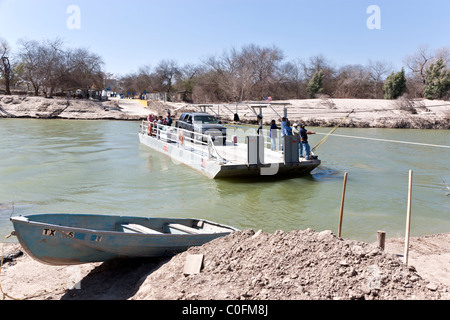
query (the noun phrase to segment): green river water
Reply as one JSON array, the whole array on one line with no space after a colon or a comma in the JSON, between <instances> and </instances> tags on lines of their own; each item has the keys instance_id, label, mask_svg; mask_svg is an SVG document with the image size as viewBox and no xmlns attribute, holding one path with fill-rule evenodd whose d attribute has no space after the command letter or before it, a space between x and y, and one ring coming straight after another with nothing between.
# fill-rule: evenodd
<instances>
[{"instance_id":1,"label":"green river water","mask_svg":"<svg viewBox=\"0 0 450 320\"><path fill-rule=\"evenodd\" d=\"M405 232L408 190L408 171L413 170L411 236L450 232L450 195L446 183L450 185L450 136L447 130L354 129L340 128L315 151L323 164L309 175L303 177L279 179L258 177L250 180L211 180L199 173L139 143L138 134L140 122L129 121L94 121L15 119L0 119L0 236L4 237L12 231L9 215L24 215L36 213L86 213L143 216L197 217L227 224L242 229L262 230L269 232L311 228L318 231L331 230L337 234L344 173L348 172L342 231L342 237L369 242L375 242L377 230L385 230L388 237L403 237ZM310 143L313 147L324 135L310 135ZM326 134L332 128L307 128ZM385 140L412 142L417 144L397 143ZM357 139L348 136L369 138Z\"/></svg>"}]
</instances>

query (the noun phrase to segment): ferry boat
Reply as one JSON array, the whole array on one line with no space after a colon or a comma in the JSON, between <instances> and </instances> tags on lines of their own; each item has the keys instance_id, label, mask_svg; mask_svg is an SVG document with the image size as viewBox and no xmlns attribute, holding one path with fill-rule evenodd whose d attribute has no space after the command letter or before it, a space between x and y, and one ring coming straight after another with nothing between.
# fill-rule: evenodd
<instances>
[{"instance_id":1,"label":"ferry boat","mask_svg":"<svg viewBox=\"0 0 450 320\"><path fill-rule=\"evenodd\" d=\"M141 143L178 161L198 171L212 179L235 177L261 176L300 175L308 174L322 163L315 155L311 159L299 158L298 141L294 136L281 137L278 133L277 147L283 151L272 150L269 134L269 130L244 127L240 125L226 125L226 135L224 140L224 133L214 131L202 133L191 131L176 127L142 121L139 133L139 139Z\"/></svg>"}]
</instances>

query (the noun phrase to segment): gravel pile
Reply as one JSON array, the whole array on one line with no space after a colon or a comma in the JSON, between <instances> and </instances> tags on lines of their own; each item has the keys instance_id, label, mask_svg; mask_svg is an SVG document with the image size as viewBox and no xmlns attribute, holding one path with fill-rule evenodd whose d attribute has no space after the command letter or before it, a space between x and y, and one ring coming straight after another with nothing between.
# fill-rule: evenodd
<instances>
[{"instance_id":1,"label":"gravel pile","mask_svg":"<svg viewBox=\"0 0 450 320\"><path fill-rule=\"evenodd\" d=\"M449 299L449 289L441 285L437 285L421 278L414 267L405 265L396 255L388 254L373 245L339 238L329 231L318 232L308 230L287 232L279 231L272 234L250 230L237 232L210 242L200 247L194 247L183 253L176 256L146 277L133 299L165 299L214 300L218 299L243 300L283 300L306 299L321 300L342 299L346 300L363 299L371 300L422 299ZM184 275L183 271L187 255L204 254L203 269L198 274Z\"/></svg>"}]
</instances>

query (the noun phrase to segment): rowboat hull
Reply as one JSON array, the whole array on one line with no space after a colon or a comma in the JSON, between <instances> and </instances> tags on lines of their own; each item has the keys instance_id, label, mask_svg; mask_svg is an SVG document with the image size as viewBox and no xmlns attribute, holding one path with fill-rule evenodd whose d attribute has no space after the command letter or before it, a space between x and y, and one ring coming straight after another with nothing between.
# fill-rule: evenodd
<instances>
[{"instance_id":1,"label":"rowboat hull","mask_svg":"<svg viewBox=\"0 0 450 320\"><path fill-rule=\"evenodd\" d=\"M32 257L39 262L52 265L73 265L86 263L99 262L123 258L145 258L168 257L184 251L193 246L200 246L212 240L228 234L238 229L204 220L131 217L118 216L70 214L42 214L40 215L20 216L11 218L15 230L15 234L24 250Z\"/></svg>"}]
</instances>

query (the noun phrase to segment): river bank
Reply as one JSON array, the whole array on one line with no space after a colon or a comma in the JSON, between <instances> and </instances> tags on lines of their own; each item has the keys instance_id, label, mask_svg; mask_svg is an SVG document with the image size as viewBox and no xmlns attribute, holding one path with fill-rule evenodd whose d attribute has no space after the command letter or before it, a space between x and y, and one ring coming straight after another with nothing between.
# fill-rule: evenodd
<instances>
[{"instance_id":1,"label":"river bank","mask_svg":"<svg viewBox=\"0 0 450 320\"><path fill-rule=\"evenodd\" d=\"M269 124L272 119L279 120L279 116L283 116L283 106L278 103L288 103L288 118L293 122L304 122L307 126L332 127L339 124L343 127L376 128L440 129L450 129L450 102L437 100L412 100L408 99L388 100L364 99L337 99L324 98L318 99L275 101L271 108L263 109L264 124ZM111 120L139 120L144 119L150 114L166 116L168 109L176 120L185 111L199 111L194 106L184 103L149 101L147 107L143 101L125 99L102 102L97 102L90 100L49 99L41 97L15 96L0 96L0 118L27 118L60 119ZM242 123L256 123L256 116L246 103L219 109L211 108L207 112L215 113L224 121L232 121L236 113ZM345 121L340 123L347 116Z\"/></svg>"},{"instance_id":2,"label":"river bank","mask_svg":"<svg viewBox=\"0 0 450 320\"><path fill-rule=\"evenodd\" d=\"M6 259L0 277L3 292L12 298L38 300L244 300L352 300L359 299L382 300L450 300L450 234L443 234L411 238L408 266L402 262L403 239L387 239L385 252L373 244L339 238L329 231L316 232L308 229L301 231L266 233L249 230L237 232L210 242L200 247L194 247L167 260L129 260L73 266L50 266L38 263L23 252L19 244L7 243L5 251ZM199 274L183 275L186 258L189 254L204 254L203 268Z\"/></svg>"},{"instance_id":3,"label":"river bank","mask_svg":"<svg viewBox=\"0 0 450 320\"><path fill-rule=\"evenodd\" d=\"M106 101L102 102L92 100L70 99L71 100L58 98L50 99L42 97L16 96L0 96L0 118L25 118L48 119L68 119L91 120L140 120L146 118L149 111L139 104L131 101L125 100L121 103L117 100Z\"/></svg>"},{"instance_id":4,"label":"river bank","mask_svg":"<svg viewBox=\"0 0 450 320\"><path fill-rule=\"evenodd\" d=\"M450 102L435 100L414 100L403 98L397 100L363 99L337 99L324 98L320 99L311 99L276 101L270 106L263 109L263 123L269 126L272 119L278 120L283 114L284 103L286 103L288 119L292 122L304 123L308 126L325 127L333 127L339 124L341 127L358 128L392 128L415 129L450 129ZM255 113L244 103L243 103L233 106L228 105L228 108L221 108L219 112L214 106L207 111L214 113L226 121L233 121L235 113L239 116L240 122L257 124ZM176 119L182 112L199 110L189 105L177 103L150 102L150 108L159 112L170 108Z\"/></svg>"}]
</instances>

